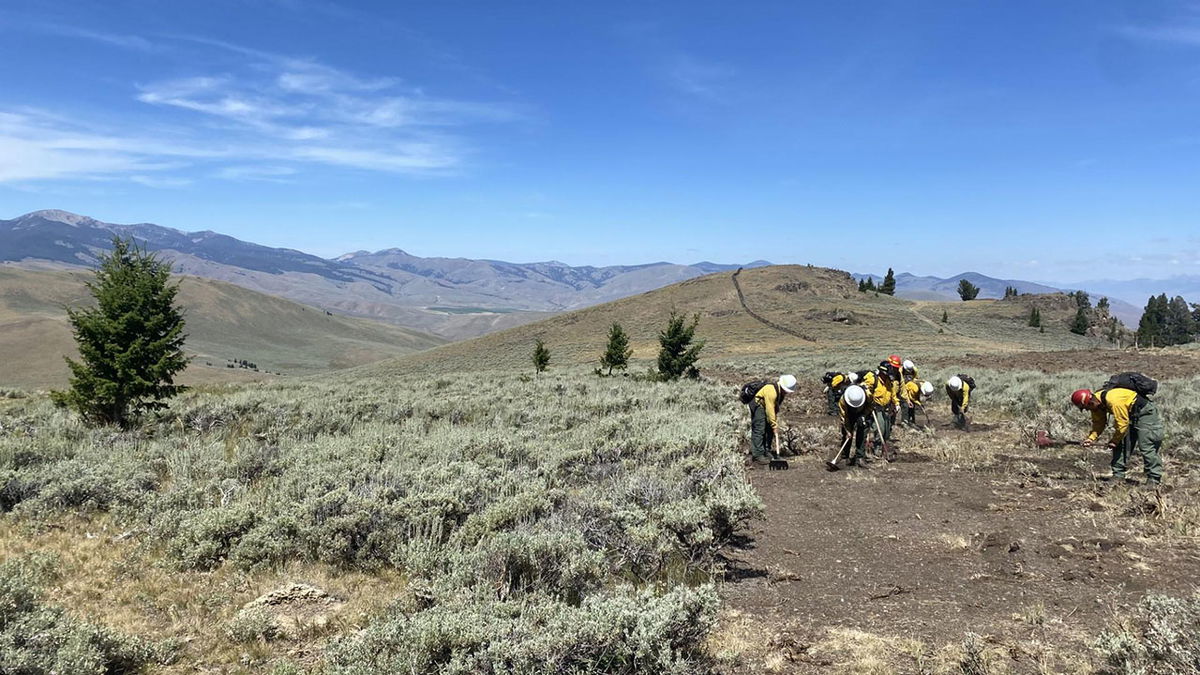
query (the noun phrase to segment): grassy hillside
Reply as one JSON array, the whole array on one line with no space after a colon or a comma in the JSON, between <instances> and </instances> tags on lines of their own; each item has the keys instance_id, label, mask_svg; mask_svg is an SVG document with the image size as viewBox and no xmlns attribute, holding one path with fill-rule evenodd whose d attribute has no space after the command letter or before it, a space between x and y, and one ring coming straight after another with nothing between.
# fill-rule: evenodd
<instances>
[{"instance_id":1,"label":"grassy hillside","mask_svg":"<svg viewBox=\"0 0 1200 675\"><path fill-rule=\"evenodd\" d=\"M701 315L697 336L706 341L704 356L709 359L830 350L919 353L930 356L971 352L1045 351L1096 347L1096 341L1070 334L1065 326L1075 311L1050 303L1043 310L1046 333L1025 326L1029 308L1018 303L988 300L968 302L917 302L858 292L854 280L842 271L806 266L774 266L745 270L738 276L748 308L760 317L791 332L784 332L752 316L741 304L730 273L713 274L635 296L447 346L387 364L389 368L421 370L431 368L525 368L535 338L542 337L552 352L552 364L595 362L603 349L610 324L619 321L630 335L635 360L652 361L658 350L657 336L671 310ZM949 314L949 323L940 323L943 309Z\"/></svg>"},{"instance_id":2,"label":"grassy hillside","mask_svg":"<svg viewBox=\"0 0 1200 675\"><path fill-rule=\"evenodd\" d=\"M242 368L226 368L227 361L246 360L274 373L301 374L350 367L439 345L445 340L424 334L367 320L330 315L321 310L220 282L192 277L182 277L179 301L187 313L187 351L196 357L182 379L186 382L240 381L264 376ZM61 356L76 353L63 306L84 306L90 298L83 284L92 274L82 271L30 270L4 266L0 268L0 359L5 364L0 373L0 387L33 389L64 385L68 372Z\"/></svg>"}]
</instances>

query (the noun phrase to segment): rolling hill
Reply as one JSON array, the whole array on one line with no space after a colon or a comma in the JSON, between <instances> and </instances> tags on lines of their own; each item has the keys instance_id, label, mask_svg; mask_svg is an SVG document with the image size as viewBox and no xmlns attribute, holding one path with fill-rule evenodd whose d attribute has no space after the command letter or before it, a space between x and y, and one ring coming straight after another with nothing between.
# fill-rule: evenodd
<instances>
[{"instance_id":1,"label":"rolling hill","mask_svg":"<svg viewBox=\"0 0 1200 675\"><path fill-rule=\"evenodd\" d=\"M634 359L650 366L658 351L657 337L671 311L701 317L696 337L705 341L704 358L712 359L831 349L885 350L926 355L969 352L992 353L1097 347L1097 341L1067 332L1074 308L1059 302L1065 295L1031 296L1022 301L980 300L969 302L910 301L900 298L859 293L851 274L836 270L805 266L771 266L744 270L738 277L750 314L740 301L730 273L717 273L620 300L567 313L534 323L378 364L374 368L421 371L446 367L526 369L534 339L543 338L552 352L552 365L597 363L612 322L620 322L630 336ZM1027 326L1029 303L1042 298L1045 333ZM944 309L950 323L939 322Z\"/></svg>"},{"instance_id":2,"label":"rolling hill","mask_svg":"<svg viewBox=\"0 0 1200 675\"><path fill-rule=\"evenodd\" d=\"M897 297L914 300L954 302L959 301L958 288L960 281L964 279L980 288L979 299L998 299L1004 296L1006 288L1012 287L1022 294L1044 295L1081 289L1090 293L1094 301L1103 296L1109 296L1112 314L1128 326L1136 328L1142 313L1141 306L1128 303L1118 295L1110 294L1099 286L1084 284L1056 287L1040 283L1021 280L1000 279L973 272L962 273L945 279L933 276L919 276L906 272L895 274ZM871 279L877 284L883 280L881 276L870 274L853 274L855 279ZM1162 284L1166 282L1146 282Z\"/></svg>"},{"instance_id":3,"label":"rolling hill","mask_svg":"<svg viewBox=\"0 0 1200 675\"><path fill-rule=\"evenodd\" d=\"M516 263L456 258L422 258L398 249L351 253L329 260L291 249L265 247L211 231L185 232L152 224L117 225L60 210L43 210L0 222L0 262L39 262L75 266L94 266L97 254L108 248L112 235L131 237L172 261L178 273L224 281L253 290L313 305L339 313L376 319L453 339L472 336L541 319L549 314L604 302L717 271L738 267L706 262L684 265L662 262L631 266L573 267L560 262ZM748 266L768 264L761 260Z\"/></svg>"},{"instance_id":4,"label":"rolling hill","mask_svg":"<svg viewBox=\"0 0 1200 675\"><path fill-rule=\"evenodd\" d=\"M188 383L253 379L267 375L227 364L244 359L271 373L303 374L350 367L443 344L441 338L369 320L329 314L322 310L206 278L182 277L179 301L186 312L187 351L196 358L181 380ZM80 270L26 269L0 265L0 364L0 387L35 388L63 386L68 374L62 355L76 353L63 306L83 306L90 300L83 283L92 275Z\"/></svg>"}]
</instances>

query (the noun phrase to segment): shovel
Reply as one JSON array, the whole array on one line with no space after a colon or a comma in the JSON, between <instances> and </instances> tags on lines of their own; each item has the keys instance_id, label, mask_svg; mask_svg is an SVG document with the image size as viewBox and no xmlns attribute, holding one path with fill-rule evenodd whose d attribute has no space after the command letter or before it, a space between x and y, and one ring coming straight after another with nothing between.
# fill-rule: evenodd
<instances>
[{"instance_id":1,"label":"shovel","mask_svg":"<svg viewBox=\"0 0 1200 675\"><path fill-rule=\"evenodd\" d=\"M1066 445L1080 446L1082 442L1075 440L1061 440L1052 438L1047 431L1041 430L1037 430L1035 436L1035 443L1038 448L1059 447Z\"/></svg>"},{"instance_id":2,"label":"shovel","mask_svg":"<svg viewBox=\"0 0 1200 675\"><path fill-rule=\"evenodd\" d=\"M848 446L854 437L854 433L851 432L841 446L836 454L832 456L832 458L826 460L826 466L829 471L838 471L839 469L837 463Z\"/></svg>"},{"instance_id":3,"label":"shovel","mask_svg":"<svg viewBox=\"0 0 1200 675\"><path fill-rule=\"evenodd\" d=\"M878 412L872 412L875 417L875 431L879 442L880 454L886 461L891 462L895 460L895 455L892 449L882 436L881 428L881 421Z\"/></svg>"}]
</instances>

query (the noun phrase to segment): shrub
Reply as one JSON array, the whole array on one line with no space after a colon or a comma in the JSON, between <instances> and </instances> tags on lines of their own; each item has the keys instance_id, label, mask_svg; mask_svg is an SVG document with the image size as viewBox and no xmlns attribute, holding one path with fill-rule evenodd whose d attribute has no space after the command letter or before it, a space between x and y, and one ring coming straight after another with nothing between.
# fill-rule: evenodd
<instances>
[{"instance_id":1,"label":"shrub","mask_svg":"<svg viewBox=\"0 0 1200 675\"><path fill-rule=\"evenodd\" d=\"M162 648L74 618L62 609L42 603L40 587L54 579L53 559L42 556L33 556L0 562L0 672L33 675L59 673L85 674L130 673L138 671L146 664L161 657Z\"/></svg>"},{"instance_id":2,"label":"shrub","mask_svg":"<svg viewBox=\"0 0 1200 675\"><path fill-rule=\"evenodd\" d=\"M1103 672L1116 674L1120 673L1179 674L1200 672L1200 591L1187 598L1176 598L1160 595L1147 595L1139 604L1133 614L1122 621L1113 629L1102 634L1094 645L1104 662Z\"/></svg>"}]
</instances>

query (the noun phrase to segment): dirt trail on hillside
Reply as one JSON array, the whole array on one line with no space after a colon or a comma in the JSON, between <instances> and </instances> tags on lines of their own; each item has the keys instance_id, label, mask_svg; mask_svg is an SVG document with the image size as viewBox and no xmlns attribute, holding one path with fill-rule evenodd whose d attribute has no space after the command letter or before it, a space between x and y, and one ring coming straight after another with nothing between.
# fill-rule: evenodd
<instances>
[{"instance_id":1,"label":"dirt trail on hillside","mask_svg":"<svg viewBox=\"0 0 1200 675\"><path fill-rule=\"evenodd\" d=\"M731 275L731 279L737 294L739 302L748 315L767 326L784 333L809 342L815 342L814 338L810 337L791 329L773 322L758 314L750 308L738 280L738 276L743 269L740 268Z\"/></svg>"},{"instance_id":2,"label":"dirt trail on hillside","mask_svg":"<svg viewBox=\"0 0 1200 675\"><path fill-rule=\"evenodd\" d=\"M978 423L972 441L988 440L996 450L987 464L953 466L928 452L904 448L920 444L920 431L899 431L900 459L895 463L876 462L867 470L826 471L818 453L793 457L790 471L751 470L748 477L764 501L766 514L729 555L723 594L725 607L714 644L740 652L729 672L824 672L864 660L877 635L894 647L877 649L893 672L919 672L920 662L945 645L959 645L968 631L977 633L1013 672L1033 672L1040 666L1059 672L1105 628L1115 608L1129 608L1149 590L1184 595L1196 588L1200 557L1195 540L1138 537L1138 520L1121 512L1122 504L1141 509L1152 494L1138 488L1094 482L1087 468L1103 473L1108 461L1099 451L1025 449L1006 425ZM929 650L919 657L906 653L900 638L920 640ZM834 426L834 418L806 415L788 423ZM935 430L940 439L966 435L943 425ZM1178 461L1167 467L1180 475Z\"/></svg>"}]
</instances>

